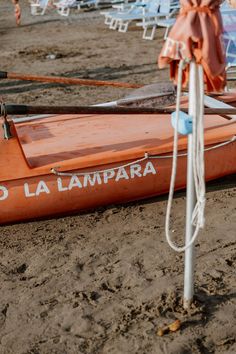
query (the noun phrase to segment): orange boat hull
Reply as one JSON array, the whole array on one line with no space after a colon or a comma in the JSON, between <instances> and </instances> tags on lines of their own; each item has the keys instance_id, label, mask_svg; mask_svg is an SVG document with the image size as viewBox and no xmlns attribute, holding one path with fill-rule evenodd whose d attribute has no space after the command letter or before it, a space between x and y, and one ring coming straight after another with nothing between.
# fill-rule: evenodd
<instances>
[{"instance_id":1,"label":"orange boat hull","mask_svg":"<svg viewBox=\"0 0 236 354\"><path fill-rule=\"evenodd\" d=\"M169 118L156 116L128 117L132 124L132 130L128 133L127 116L116 118L116 124L126 125L125 134L119 132L121 128L111 125L115 117L93 117L56 116L25 123L16 123L12 125L13 138L9 140L0 139L0 203L1 209L0 224L72 213L110 204L122 203L168 193L172 166L172 142L173 130L169 122ZM236 146L235 141L205 152L206 180L210 180L231 174L236 173ZM229 122L222 118L210 116L206 127L205 142L208 148L232 139L236 132L236 122ZM176 189L183 189L186 184L186 155L178 158L178 171L176 183ZM64 132L73 122L73 129L66 144L61 139L59 133ZM181 154L186 152L187 141L186 137L181 137L179 144ZM86 135L91 124L95 128L90 132L92 140ZM145 133L148 138L144 140Z\"/></svg>"},{"instance_id":2,"label":"orange boat hull","mask_svg":"<svg viewBox=\"0 0 236 354\"><path fill-rule=\"evenodd\" d=\"M132 165L136 168L132 171L132 166L117 170L112 170L107 173L102 173L96 174L90 173L88 178L72 176L56 176L51 174L27 178L11 181L5 181L0 183L0 202L1 208L0 223L7 223L71 213L107 205L127 202L159 195L163 194L168 192L170 180L172 158L166 159L151 159ZM206 176L206 180L210 180L234 173L236 172L235 164L236 158L236 152L235 143L219 148L217 151L213 150L205 153ZM176 182L176 189L181 189L185 187L186 183L186 157L180 157L178 164L178 176ZM114 164L104 166L104 169L116 167ZM230 156L230 158L225 158L225 156Z\"/></svg>"}]
</instances>

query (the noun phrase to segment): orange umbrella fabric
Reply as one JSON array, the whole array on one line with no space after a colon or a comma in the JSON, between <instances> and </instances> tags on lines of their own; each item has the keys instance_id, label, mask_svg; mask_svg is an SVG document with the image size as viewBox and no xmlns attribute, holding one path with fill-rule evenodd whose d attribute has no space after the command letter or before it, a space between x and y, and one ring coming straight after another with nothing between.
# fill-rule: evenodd
<instances>
[{"instance_id":1,"label":"orange umbrella fabric","mask_svg":"<svg viewBox=\"0 0 236 354\"><path fill-rule=\"evenodd\" d=\"M12 0L12 1L15 6L15 12L16 24L19 25L20 25L21 13L20 5L19 4L19 0Z\"/></svg>"},{"instance_id":2,"label":"orange umbrella fabric","mask_svg":"<svg viewBox=\"0 0 236 354\"><path fill-rule=\"evenodd\" d=\"M223 27L219 7L223 0L180 0L181 7L180 12L173 27L170 32L165 42L159 57L158 61L160 69L170 64L170 77L177 83L178 66L181 59L188 61L195 60L196 63L202 65L204 72L204 79L206 87L206 91L211 92L218 92L223 90L226 84L225 63L225 56L221 36L223 32ZM183 86L187 85L189 73L189 64L184 68L183 77Z\"/></svg>"}]
</instances>

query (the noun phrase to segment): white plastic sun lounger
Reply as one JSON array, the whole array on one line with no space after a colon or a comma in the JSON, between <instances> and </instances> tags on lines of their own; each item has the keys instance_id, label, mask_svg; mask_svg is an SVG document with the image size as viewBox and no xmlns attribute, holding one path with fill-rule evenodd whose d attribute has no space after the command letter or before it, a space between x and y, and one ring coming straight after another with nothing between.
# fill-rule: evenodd
<instances>
[{"instance_id":1,"label":"white plastic sun lounger","mask_svg":"<svg viewBox=\"0 0 236 354\"><path fill-rule=\"evenodd\" d=\"M165 27L166 29L164 36L164 40L167 37L169 30L175 22L175 18L172 17L175 16L179 10L180 6L179 1L167 0L162 0L160 4L159 10L157 15L154 20L146 21L139 23L135 24L138 26L142 26L143 28L143 39L152 40L154 39L155 32L158 26L159 27Z\"/></svg>"},{"instance_id":2,"label":"white plastic sun lounger","mask_svg":"<svg viewBox=\"0 0 236 354\"><path fill-rule=\"evenodd\" d=\"M169 18L163 19L157 21L157 27L162 27L166 28L166 30L164 34L164 39L165 41L167 37L170 29L174 24L176 20L176 18L170 17ZM174 16L174 12L173 10L173 14Z\"/></svg>"},{"instance_id":3,"label":"white plastic sun lounger","mask_svg":"<svg viewBox=\"0 0 236 354\"><path fill-rule=\"evenodd\" d=\"M150 0L152 1L145 3L147 4L140 4L140 6L137 6L133 8L129 11L122 13L118 13L112 16L112 21L109 27L109 28L114 29L118 29L119 32L126 32L130 23L133 21L137 21L140 20L144 22L153 18L154 19L158 12L159 4L159 0Z\"/></svg>"},{"instance_id":4,"label":"white plastic sun lounger","mask_svg":"<svg viewBox=\"0 0 236 354\"><path fill-rule=\"evenodd\" d=\"M99 4L99 0L82 0L79 2L78 9L89 8L98 8Z\"/></svg>"},{"instance_id":5,"label":"white plastic sun lounger","mask_svg":"<svg viewBox=\"0 0 236 354\"><path fill-rule=\"evenodd\" d=\"M227 66L226 68L227 70L233 67L236 68L236 23L235 25L235 30L233 31L227 31L227 27L223 35L226 51L226 56Z\"/></svg>"},{"instance_id":6,"label":"white plastic sun lounger","mask_svg":"<svg viewBox=\"0 0 236 354\"><path fill-rule=\"evenodd\" d=\"M225 6L221 8L221 13L223 21L224 31L223 35L223 39L225 47L226 59L227 64L226 69L229 72L234 74L236 71L230 69L235 69L236 67L236 10L232 9L233 8L227 9Z\"/></svg>"},{"instance_id":7,"label":"white plastic sun lounger","mask_svg":"<svg viewBox=\"0 0 236 354\"><path fill-rule=\"evenodd\" d=\"M116 25L115 27L114 24L116 20L114 20L114 17L119 14L122 15L130 13L134 11L138 8L138 10L139 12L141 8L146 6L150 0L138 0L130 4L127 1L121 4L112 6L112 10L106 11L101 11L100 14L105 16L105 20L104 23L109 26L113 29L116 29ZM113 22L113 26L112 24Z\"/></svg>"},{"instance_id":8,"label":"white plastic sun lounger","mask_svg":"<svg viewBox=\"0 0 236 354\"><path fill-rule=\"evenodd\" d=\"M79 9L79 4L77 0L61 0L57 2L54 2L54 6L55 6L58 13L62 16L68 16L70 12L70 9L74 8Z\"/></svg>"},{"instance_id":9,"label":"white plastic sun lounger","mask_svg":"<svg viewBox=\"0 0 236 354\"><path fill-rule=\"evenodd\" d=\"M35 16L40 15L44 15L47 8L49 4L49 0L32 0L30 1L31 15Z\"/></svg>"}]
</instances>

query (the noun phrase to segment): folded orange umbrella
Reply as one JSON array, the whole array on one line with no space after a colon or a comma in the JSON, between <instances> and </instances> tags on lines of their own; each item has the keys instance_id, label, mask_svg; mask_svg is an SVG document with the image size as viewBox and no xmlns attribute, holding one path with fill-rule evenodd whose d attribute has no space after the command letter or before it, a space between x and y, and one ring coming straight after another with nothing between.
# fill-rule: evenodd
<instances>
[{"instance_id":1,"label":"folded orange umbrella","mask_svg":"<svg viewBox=\"0 0 236 354\"><path fill-rule=\"evenodd\" d=\"M20 25L21 11L19 3L19 0L12 0L12 1L15 6L15 12L16 24L19 25Z\"/></svg>"},{"instance_id":2,"label":"folded orange umbrella","mask_svg":"<svg viewBox=\"0 0 236 354\"><path fill-rule=\"evenodd\" d=\"M225 55L221 37L223 30L222 22L219 7L223 0L180 0L181 7L180 12L173 27L170 32L168 37L165 42L159 57L158 61L160 69L170 64L170 77L177 83L177 77L179 62L183 59L187 61L195 60L196 63L202 65L204 72L204 80L207 92L215 92L222 91L226 85L225 62ZM183 74L183 86L187 85L189 73L189 65L186 65Z\"/></svg>"}]
</instances>

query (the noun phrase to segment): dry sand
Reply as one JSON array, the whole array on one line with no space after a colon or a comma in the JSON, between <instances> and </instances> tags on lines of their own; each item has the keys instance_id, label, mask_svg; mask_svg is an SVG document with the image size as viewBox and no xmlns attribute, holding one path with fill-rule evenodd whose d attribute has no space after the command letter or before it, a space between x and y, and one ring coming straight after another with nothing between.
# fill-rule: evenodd
<instances>
[{"instance_id":1,"label":"dry sand","mask_svg":"<svg viewBox=\"0 0 236 354\"><path fill-rule=\"evenodd\" d=\"M0 268L0 354L78 354L82 353L139 354L236 353L236 276L235 272L236 258L236 200L235 175L207 185L206 226L196 245L196 299L189 313L183 311L181 299L183 288L183 255L171 251L164 238L164 225L167 196L126 205L104 208L81 215L1 227ZM79 77L142 83L147 84L154 83L161 79L168 80L168 71L158 71L155 63L162 41L163 31L159 30L154 42L141 40L141 32L134 29L124 35L107 29L99 12L74 13L68 18L60 18L53 10L42 17L30 17L28 2L22 0L23 13L21 27L16 29L11 1L1 0L0 15L1 48L0 55L1 70L38 74L66 74ZM54 104L88 104L116 99L124 96L129 90L105 88L82 87L1 81L0 93L7 102ZM184 193L177 193L174 204L174 235L179 242L183 233L185 206ZM159 337L157 331L159 327L171 323L180 318L182 325L178 332ZM56 60L49 59L48 54L56 54Z\"/></svg>"}]
</instances>

